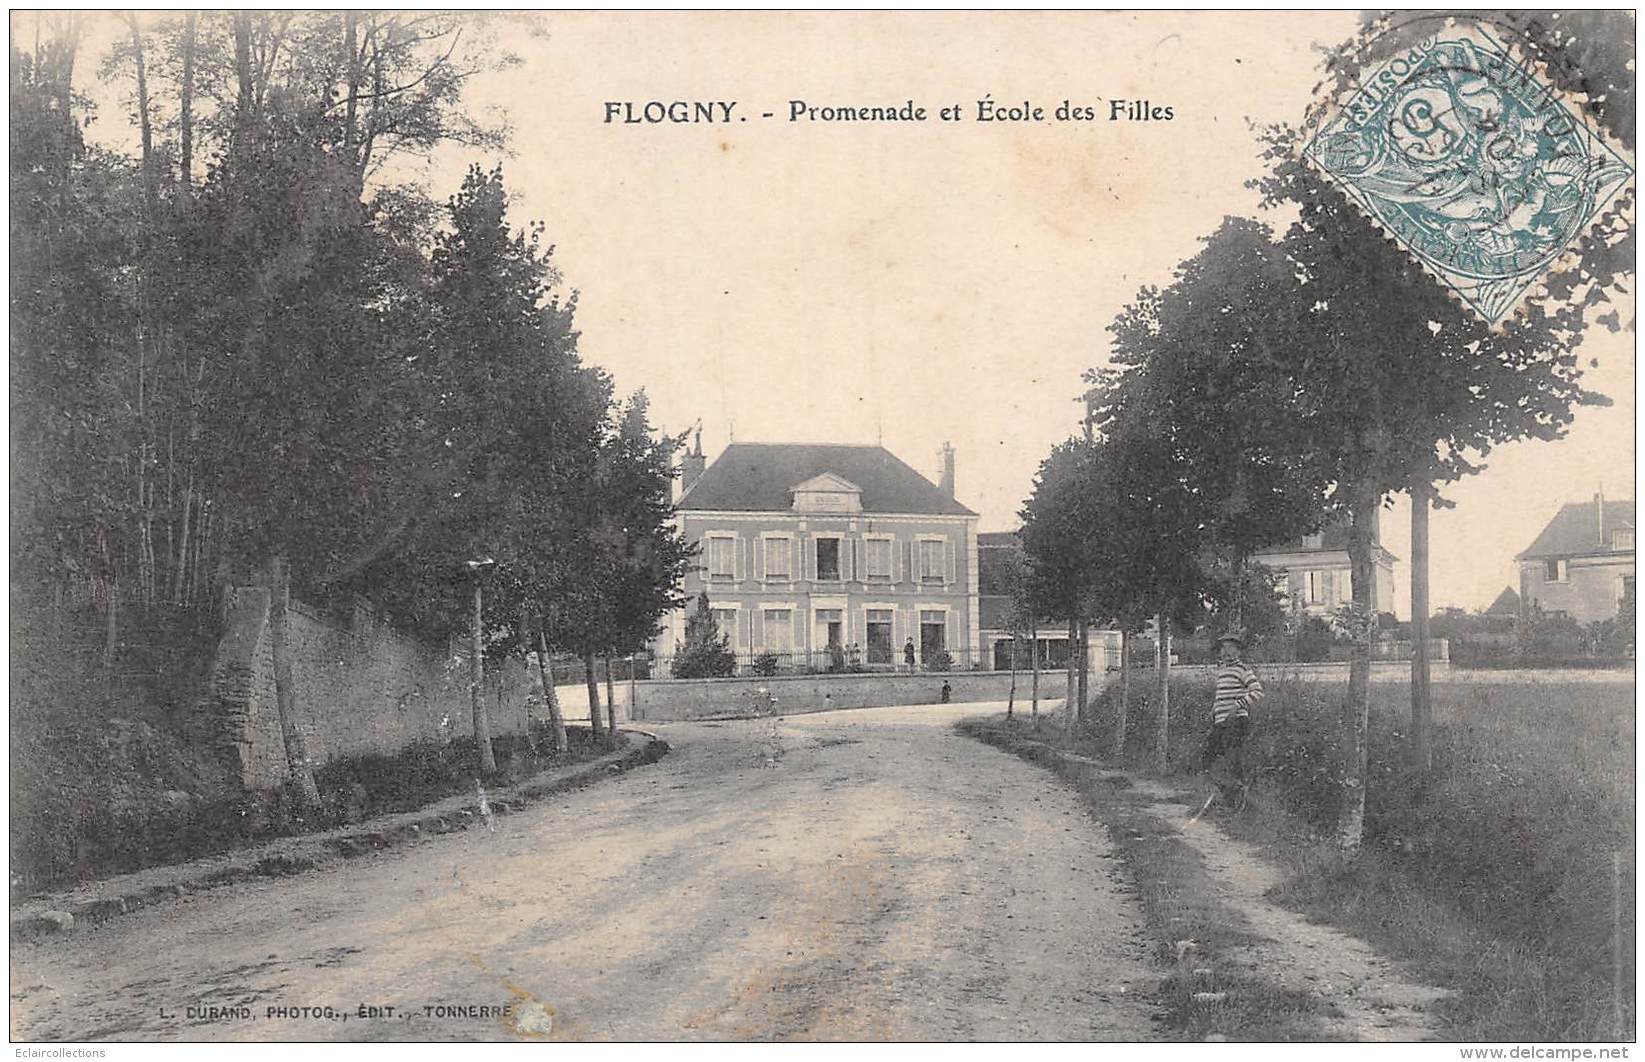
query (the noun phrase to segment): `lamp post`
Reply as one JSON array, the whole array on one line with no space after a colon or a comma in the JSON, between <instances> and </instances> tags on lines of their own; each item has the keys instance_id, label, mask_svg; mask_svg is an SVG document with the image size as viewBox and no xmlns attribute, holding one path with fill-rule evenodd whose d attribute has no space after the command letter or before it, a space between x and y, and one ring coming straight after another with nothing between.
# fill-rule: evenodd
<instances>
[{"instance_id":1,"label":"lamp post","mask_svg":"<svg viewBox=\"0 0 1645 1062\"><path fill-rule=\"evenodd\" d=\"M494 774L496 766L491 740L490 728L483 697L483 613L482 580L484 573L495 567L495 558L485 557L464 562L472 575L473 591L472 640L471 651L471 704L474 733L479 752L481 772L486 775Z\"/></svg>"}]
</instances>

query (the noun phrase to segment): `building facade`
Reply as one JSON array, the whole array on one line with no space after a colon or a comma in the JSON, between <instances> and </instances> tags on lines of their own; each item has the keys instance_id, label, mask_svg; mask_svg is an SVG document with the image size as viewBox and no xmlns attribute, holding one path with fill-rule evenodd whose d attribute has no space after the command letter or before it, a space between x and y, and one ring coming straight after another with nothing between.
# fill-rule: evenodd
<instances>
[{"instance_id":1,"label":"building facade","mask_svg":"<svg viewBox=\"0 0 1645 1062\"><path fill-rule=\"evenodd\" d=\"M1334 521L1319 532L1285 544L1258 551L1252 558L1274 573L1277 586L1285 596L1287 607L1294 613L1324 617L1330 616L1353 601L1352 566L1347 549L1348 529L1346 521ZM1373 516L1373 557L1376 581L1374 596L1377 611L1395 613L1393 575L1397 558L1381 545L1379 520Z\"/></svg>"},{"instance_id":2,"label":"building facade","mask_svg":"<svg viewBox=\"0 0 1645 1062\"><path fill-rule=\"evenodd\" d=\"M688 611L705 591L720 630L728 635L741 674L767 655L764 667L785 671L841 669L894 670L918 669L969 668L979 662L977 515L954 498L955 452L945 445L941 480L935 484L880 446L732 443L709 465L699 442L684 462L676 519L684 537L700 546L697 566L685 578ZM652 649L660 658L672 657L683 640L686 610L670 615Z\"/></svg>"},{"instance_id":3,"label":"building facade","mask_svg":"<svg viewBox=\"0 0 1645 1062\"><path fill-rule=\"evenodd\" d=\"M1583 625L1615 617L1623 598L1633 593L1635 574L1635 504L1632 499L1607 501L1597 494L1591 502L1565 504L1528 548L1515 557L1520 569L1520 602L1523 609L1566 615Z\"/></svg>"}]
</instances>

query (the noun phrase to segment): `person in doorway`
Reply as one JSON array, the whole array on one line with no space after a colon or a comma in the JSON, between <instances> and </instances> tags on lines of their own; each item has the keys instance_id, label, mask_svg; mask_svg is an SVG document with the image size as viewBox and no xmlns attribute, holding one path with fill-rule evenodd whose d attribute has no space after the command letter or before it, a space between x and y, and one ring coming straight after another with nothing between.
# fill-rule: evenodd
<instances>
[{"instance_id":1,"label":"person in doorway","mask_svg":"<svg viewBox=\"0 0 1645 1062\"><path fill-rule=\"evenodd\" d=\"M910 672L915 671L916 657L916 652L914 643L911 637L905 641L904 652L905 665Z\"/></svg>"},{"instance_id":2,"label":"person in doorway","mask_svg":"<svg viewBox=\"0 0 1645 1062\"><path fill-rule=\"evenodd\" d=\"M1244 748L1251 724L1250 707L1262 699L1264 692L1259 677L1244 661L1245 638L1239 631L1230 631L1217 638L1219 660L1212 711L1212 720L1205 747L1204 768L1224 791L1232 787L1242 793L1245 780Z\"/></svg>"}]
</instances>

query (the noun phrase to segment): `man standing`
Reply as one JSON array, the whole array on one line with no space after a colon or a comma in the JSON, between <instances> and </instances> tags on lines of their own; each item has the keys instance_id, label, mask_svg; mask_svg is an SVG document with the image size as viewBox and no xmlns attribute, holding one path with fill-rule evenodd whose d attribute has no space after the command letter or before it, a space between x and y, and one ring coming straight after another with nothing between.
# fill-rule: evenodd
<instances>
[{"instance_id":1,"label":"man standing","mask_svg":"<svg viewBox=\"0 0 1645 1062\"><path fill-rule=\"evenodd\" d=\"M1238 631L1230 631L1217 638L1219 658L1212 714L1212 723L1205 747L1204 768L1214 775L1220 760L1227 758L1236 787L1244 784L1244 746L1250 726L1249 707L1263 698L1263 686L1255 673L1243 660L1244 638Z\"/></svg>"}]
</instances>

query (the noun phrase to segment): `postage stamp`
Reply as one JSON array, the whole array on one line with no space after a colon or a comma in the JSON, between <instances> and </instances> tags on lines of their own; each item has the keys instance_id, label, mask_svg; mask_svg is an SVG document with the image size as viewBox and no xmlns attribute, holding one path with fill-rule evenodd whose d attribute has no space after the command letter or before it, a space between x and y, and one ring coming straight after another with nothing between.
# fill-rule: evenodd
<instances>
[{"instance_id":1,"label":"postage stamp","mask_svg":"<svg viewBox=\"0 0 1645 1062\"><path fill-rule=\"evenodd\" d=\"M1468 307L1493 326L1508 318L1633 176L1633 165L1584 120L1579 108L1554 90L1543 72L1490 28L1470 20L1450 23L1381 63L1353 90L1306 144L1303 154Z\"/></svg>"}]
</instances>

